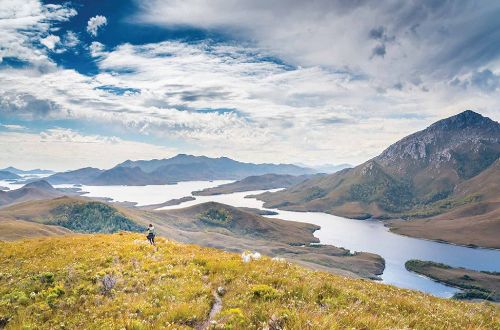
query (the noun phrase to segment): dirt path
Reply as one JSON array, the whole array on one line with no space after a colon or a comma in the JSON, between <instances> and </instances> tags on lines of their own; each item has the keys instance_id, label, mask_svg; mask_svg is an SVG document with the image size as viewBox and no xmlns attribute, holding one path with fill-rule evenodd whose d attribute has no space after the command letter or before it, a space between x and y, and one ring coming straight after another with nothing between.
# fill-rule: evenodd
<instances>
[{"instance_id":1,"label":"dirt path","mask_svg":"<svg viewBox=\"0 0 500 330\"><path fill-rule=\"evenodd\" d=\"M221 311L222 307L222 302L221 297L217 291L213 291L213 296L215 300L210 311L209 316L205 321L195 328L198 330L205 330L209 328L211 323L214 319L217 314Z\"/></svg>"}]
</instances>

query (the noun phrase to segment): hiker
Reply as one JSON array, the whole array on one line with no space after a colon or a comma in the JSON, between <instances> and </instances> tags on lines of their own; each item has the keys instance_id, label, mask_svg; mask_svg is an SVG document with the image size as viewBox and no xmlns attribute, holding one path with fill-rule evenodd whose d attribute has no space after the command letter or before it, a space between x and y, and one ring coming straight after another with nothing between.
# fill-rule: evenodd
<instances>
[{"instance_id":1,"label":"hiker","mask_svg":"<svg viewBox=\"0 0 500 330\"><path fill-rule=\"evenodd\" d=\"M149 224L148 229L148 233L147 238L149 242L151 245L155 245L154 239L155 237L155 229L153 225L151 224Z\"/></svg>"}]
</instances>

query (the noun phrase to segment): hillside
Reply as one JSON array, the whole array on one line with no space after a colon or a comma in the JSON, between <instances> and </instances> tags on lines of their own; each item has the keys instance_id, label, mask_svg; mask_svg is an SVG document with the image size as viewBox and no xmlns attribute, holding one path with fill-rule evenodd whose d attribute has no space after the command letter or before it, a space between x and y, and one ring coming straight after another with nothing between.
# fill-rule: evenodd
<instances>
[{"instance_id":1,"label":"hillside","mask_svg":"<svg viewBox=\"0 0 500 330\"><path fill-rule=\"evenodd\" d=\"M312 268L319 269L347 276L377 279L385 267L385 262L379 255L363 252L352 253L346 249L328 245L315 245L319 240L312 235L319 227L311 224L267 218L257 214L253 211L213 202L208 202L181 209L149 212L131 208L120 208L122 213L140 223L146 224L153 223L159 234L177 241L222 249L227 251L240 252L247 250L253 250L269 256L285 258Z\"/></svg>"},{"instance_id":2,"label":"hillside","mask_svg":"<svg viewBox=\"0 0 500 330\"><path fill-rule=\"evenodd\" d=\"M455 268L441 263L437 263L429 261L413 260L408 260L405 264L406 269L428 277L434 280L442 283L463 289L465 291L457 293L454 297L458 299L483 299L500 302L500 272L487 272L475 271L463 268Z\"/></svg>"},{"instance_id":3,"label":"hillside","mask_svg":"<svg viewBox=\"0 0 500 330\"><path fill-rule=\"evenodd\" d=\"M0 227L5 228L2 234L3 240L12 240L21 237L50 236L53 235L66 234L70 232L93 233L113 233L121 230L134 231L144 231L145 227L138 224L133 220L125 216L115 208L106 204L85 199L81 199L66 197L62 197L50 200L43 200L20 203L0 209ZM22 235L16 232L18 225L23 231Z\"/></svg>"},{"instance_id":4,"label":"hillside","mask_svg":"<svg viewBox=\"0 0 500 330\"><path fill-rule=\"evenodd\" d=\"M141 231L151 222L155 225L158 235L184 242L219 248L228 251L241 252L251 249L267 255L283 257L314 268L353 277L361 277L377 279L384 269L384 260L378 255L360 252L352 254L349 250L326 245L309 245L318 241L312 233L320 227L314 225L266 218L252 212L217 203L206 203L183 209L170 211L150 212L134 208L121 207L116 205L112 206L82 198L61 197L56 199L21 203L0 209L0 227L5 229L0 235L1 240L11 240L24 237L46 236L67 234L69 230L80 232L115 232L120 230ZM207 214L220 214L227 215L230 221L224 222L211 221L202 215ZM16 224L22 229L22 234L17 229Z\"/></svg>"},{"instance_id":5,"label":"hillside","mask_svg":"<svg viewBox=\"0 0 500 330\"><path fill-rule=\"evenodd\" d=\"M93 180L104 171L99 169L90 167L64 172L56 173L45 178L45 180L52 184L91 184Z\"/></svg>"},{"instance_id":6,"label":"hillside","mask_svg":"<svg viewBox=\"0 0 500 330\"><path fill-rule=\"evenodd\" d=\"M203 190L192 192L193 195L198 196L203 196L225 194L248 191L263 190L268 190L278 188L286 188L304 181L313 176L309 175L303 175L299 176L272 174L263 174L265 175L254 176L250 176L238 181L211 188L207 188Z\"/></svg>"},{"instance_id":7,"label":"hillside","mask_svg":"<svg viewBox=\"0 0 500 330\"><path fill-rule=\"evenodd\" d=\"M47 182L43 180L39 180L27 184L22 187L18 189L6 191L0 191L0 207L2 207L13 204L28 201L48 199L59 197L63 195L63 193L54 188Z\"/></svg>"},{"instance_id":8,"label":"hillside","mask_svg":"<svg viewBox=\"0 0 500 330\"><path fill-rule=\"evenodd\" d=\"M487 203L492 207L494 201L500 195L492 190L498 181L498 173L488 170L500 158L500 124L469 110L455 116L439 121L422 131L413 134L392 145L378 156L352 169L346 169L333 174L308 180L279 192L262 194L258 197L266 202L264 207L303 211L319 211L352 218L390 218L401 217L406 218L434 216L455 210L466 205L475 205L477 211L478 202ZM481 181L494 183L486 186L475 182Z\"/></svg>"},{"instance_id":9,"label":"hillside","mask_svg":"<svg viewBox=\"0 0 500 330\"><path fill-rule=\"evenodd\" d=\"M145 244L142 235L128 234L108 235L80 235L61 238L48 238L0 244L0 321L6 329L33 328L157 329L168 328L182 329L201 328L212 323L216 328L233 329L342 329L346 328L369 329L407 328L428 329L496 329L500 321L499 309L496 305L439 299L424 294L367 281L351 279L306 269L278 260L263 258L244 263L240 255L159 239L157 249Z\"/></svg>"}]
</instances>

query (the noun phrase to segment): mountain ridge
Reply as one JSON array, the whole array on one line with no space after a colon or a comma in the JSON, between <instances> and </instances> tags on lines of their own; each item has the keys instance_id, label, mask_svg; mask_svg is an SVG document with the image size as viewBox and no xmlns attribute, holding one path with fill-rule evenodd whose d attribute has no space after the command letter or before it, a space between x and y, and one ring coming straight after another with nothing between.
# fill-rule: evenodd
<instances>
[{"instance_id":1,"label":"mountain ridge","mask_svg":"<svg viewBox=\"0 0 500 330\"><path fill-rule=\"evenodd\" d=\"M490 167L500 156L500 125L496 122L472 111L468 110L456 115L439 121L394 143L377 156L358 166L319 178L313 178L279 192L263 194L259 196L268 208L274 207L298 211L320 211L353 218L384 217L398 217L447 199L458 197L456 189L464 182L473 178Z\"/></svg>"},{"instance_id":2,"label":"mountain ridge","mask_svg":"<svg viewBox=\"0 0 500 330\"><path fill-rule=\"evenodd\" d=\"M180 154L171 158L164 159L142 160L134 161L128 160L106 170L91 168L84 168L72 171L57 173L46 178L47 181L53 184L67 183L93 185L135 185L170 184L182 181L209 180L219 180L223 179L238 180L252 175L275 174L303 175L316 173L313 169L301 167L290 164L271 164L267 163L259 164L240 162L226 157L212 158L205 156L196 156L184 154Z\"/></svg>"}]
</instances>

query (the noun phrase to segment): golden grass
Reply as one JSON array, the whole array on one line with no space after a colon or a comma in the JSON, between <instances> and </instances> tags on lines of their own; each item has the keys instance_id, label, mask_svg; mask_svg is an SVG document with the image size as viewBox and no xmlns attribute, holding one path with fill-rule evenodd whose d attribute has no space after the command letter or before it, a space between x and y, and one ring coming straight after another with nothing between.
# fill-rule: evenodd
<instances>
[{"instance_id":1,"label":"golden grass","mask_svg":"<svg viewBox=\"0 0 500 330\"><path fill-rule=\"evenodd\" d=\"M371 281L351 279L306 269L289 263L264 258L243 264L240 256L218 250L158 239L158 251L145 243L144 235L122 233L112 235L75 235L62 237L35 239L9 243L0 243L0 322L10 319L6 329L187 329L195 327L206 320L214 300L212 292L221 285L226 292L222 298L223 310L216 315L213 327L219 329L341 329L415 328L420 329L500 329L499 307L486 303L472 303L439 299L417 292L380 284Z\"/></svg>"}]
</instances>

